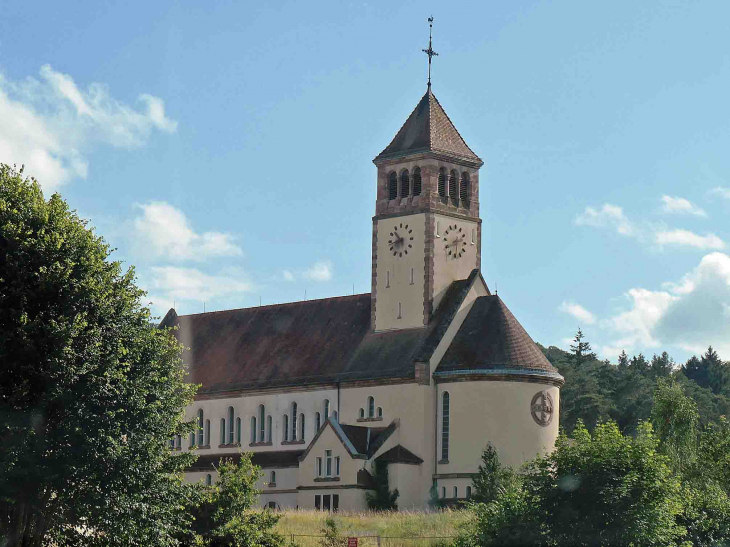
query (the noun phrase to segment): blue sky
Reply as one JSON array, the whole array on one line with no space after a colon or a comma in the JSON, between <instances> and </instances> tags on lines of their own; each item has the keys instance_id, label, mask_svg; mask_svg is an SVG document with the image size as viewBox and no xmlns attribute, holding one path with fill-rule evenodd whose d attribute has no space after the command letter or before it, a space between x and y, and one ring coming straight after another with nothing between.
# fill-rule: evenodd
<instances>
[{"instance_id":1,"label":"blue sky","mask_svg":"<svg viewBox=\"0 0 730 547\"><path fill-rule=\"evenodd\" d=\"M579 325L602 357L614 358L619 351L650 354L665 350L680 361L712 344L730 359L730 92L730 2L683 2L234 2L74 2L52 3L27 1L5 4L0 26L0 162L24 164L49 193L57 190L117 248L116 257L134 266L158 316L175 303L180 314L272 303L370 290L371 218L374 212L375 168L370 161L387 145L425 91L428 15L435 16L433 90L471 148L486 161L480 179L483 275L537 342L565 347Z\"/></svg>"}]
</instances>

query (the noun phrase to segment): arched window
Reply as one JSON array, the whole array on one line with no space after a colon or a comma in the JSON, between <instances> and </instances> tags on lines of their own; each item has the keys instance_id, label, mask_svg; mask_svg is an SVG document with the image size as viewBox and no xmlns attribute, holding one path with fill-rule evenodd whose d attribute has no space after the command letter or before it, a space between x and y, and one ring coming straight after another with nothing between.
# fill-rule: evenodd
<instances>
[{"instance_id":1,"label":"arched window","mask_svg":"<svg viewBox=\"0 0 730 547\"><path fill-rule=\"evenodd\" d=\"M334 422L338 422L338 415L337 411L333 411L332 414L332 421Z\"/></svg>"},{"instance_id":2,"label":"arched window","mask_svg":"<svg viewBox=\"0 0 730 547\"><path fill-rule=\"evenodd\" d=\"M250 432L250 442L255 444L256 440L256 419L255 417L251 417L250 422L251 431Z\"/></svg>"},{"instance_id":3,"label":"arched window","mask_svg":"<svg viewBox=\"0 0 730 547\"><path fill-rule=\"evenodd\" d=\"M365 417L365 413L364 408L360 408L359 411L359 416L360 418L364 418Z\"/></svg>"},{"instance_id":4,"label":"arched window","mask_svg":"<svg viewBox=\"0 0 730 547\"><path fill-rule=\"evenodd\" d=\"M321 427L321 416L320 412L316 412L315 415L315 431L319 431L319 430Z\"/></svg>"},{"instance_id":5,"label":"arched window","mask_svg":"<svg viewBox=\"0 0 730 547\"><path fill-rule=\"evenodd\" d=\"M293 402L291 406L291 433L292 441L296 441L298 432L297 425L297 403Z\"/></svg>"},{"instance_id":6,"label":"arched window","mask_svg":"<svg viewBox=\"0 0 730 547\"><path fill-rule=\"evenodd\" d=\"M453 496L455 499L458 498L458 488L459 487L455 486L453 488Z\"/></svg>"},{"instance_id":7,"label":"arched window","mask_svg":"<svg viewBox=\"0 0 730 547\"><path fill-rule=\"evenodd\" d=\"M272 422L272 417L270 414L267 418L267 442L270 443L272 442L272 429L273 431Z\"/></svg>"},{"instance_id":8,"label":"arched window","mask_svg":"<svg viewBox=\"0 0 730 547\"><path fill-rule=\"evenodd\" d=\"M305 418L303 413L301 413L299 419L299 439L303 441L305 440Z\"/></svg>"},{"instance_id":9,"label":"arched window","mask_svg":"<svg viewBox=\"0 0 730 547\"><path fill-rule=\"evenodd\" d=\"M269 486L274 486L276 483L276 472L272 470L270 473L270 477Z\"/></svg>"},{"instance_id":10,"label":"arched window","mask_svg":"<svg viewBox=\"0 0 730 547\"><path fill-rule=\"evenodd\" d=\"M260 429L259 436L259 442L264 442L265 438L265 408L262 403L259 407L259 425Z\"/></svg>"},{"instance_id":11,"label":"arched window","mask_svg":"<svg viewBox=\"0 0 730 547\"><path fill-rule=\"evenodd\" d=\"M239 446L242 442L242 424L241 419L239 416L236 420L236 441Z\"/></svg>"},{"instance_id":12,"label":"arched window","mask_svg":"<svg viewBox=\"0 0 730 547\"><path fill-rule=\"evenodd\" d=\"M324 407L324 417L325 421L329 416L330 412L330 403L329 399L325 399L324 402L323 409Z\"/></svg>"},{"instance_id":13,"label":"arched window","mask_svg":"<svg viewBox=\"0 0 730 547\"><path fill-rule=\"evenodd\" d=\"M225 419L221 417L220 424L220 443L221 445L226 444L225 441Z\"/></svg>"},{"instance_id":14,"label":"arched window","mask_svg":"<svg viewBox=\"0 0 730 547\"><path fill-rule=\"evenodd\" d=\"M284 414L283 419L283 438L284 442L288 442L289 440L289 428L288 424L289 424L288 414Z\"/></svg>"},{"instance_id":15,"label":"arched window","mask_svg":"<svg viewBox=\"0 0 730 547\"><path fill-rule=\"evenodd\" d=\"M442 398L442 446L441 459L447 461L449 457L449 437L450 421L449 417L450 413L450 396L448 392L444 392Z\"/></svg>"},{"instance_id":16,"label":"arched window","mask_svg":"<svg viewBox=\"0 0 730 547\"><path fill-rule=\"evenodd\" d=\"M206 419L205 423L204 436L204 442L205 446L209 446L210 444L210 420Z\"/></svg>"},{"instance_id":17,"label":"arched window","mask_svg":"<svg viewBox=\"0 0 730 547\"><path fill-rule=\"evenodd\" d=\"M388 189L388 195L390 200L397 199L397 175L395 171L394 171L389 174Z\"/></svg>"},{"instance_id":18,"label":"arched window","mask_svg":"<svg viewBox=\"0 0 730 547\"><path fill-rule=\"evenodd\" d=\"M206 486L211 486L212 484L212 478L211 474L207 474L206 477L205 482Z\"/></svg>"},{"instance_id":19,"label":"arched window","mask_svg":"<svg viewBox=\"0 0 730 547\"><path fill-rule=\"evenodd\" d=\"M410 179L409 172L406 168L401 172L400 181L400 197L406 197L410 195Z\"/></svg>"},{"instance_id":20,"label":"arched window","mask_svg":"<svg viewBox=\"0 0 730 547\"><path fill-rule=\"evenodd\" d=\"M228 444L234 444L234 409L231 405L228 409Z\"/></svg>"},{"instance_id":21,"label":"arched window","mask_svg":"<svg viewBox=\"0 0 730 547\"><path fill-rule=\"evenodd\" d=\"M444 168L440 168L438 178L438 192L439 196L444 197L446 196L446 172Z\"/></svg>"},{"instance_id":22,"label":"arched window","mask_svg":"<svg viewBox=\"0 0 730 547\"><path fill-rule=\"evenodd\" d=\"M202 409L199 409L198 413L197 426L198 430L197 435L198 436L197 443L198 445L203 446L204 444L204 414Z\"/></svg>"},{"instance_id":23,"label":"arched window","mask_svg":"<svg viewBox=\"0 0 730 547\"><path fill-rule=\"evenodd\" d=\"M471 499L472 492L472 488L471 486L467 486L466 489L466 500Z\"/></svg>"},{"instance_id":24,"label":"arched window","mask_svg":"<svg viewBox=\"0 0 730 547\"><path fill-rule=\"evenodd\" d=\"M374 399L371 395L367 400L368 410L368 417L371 418L375 416L375 410Z\"/></svg>"},{"instance_id":25,"label":"arched window","mask_svg":"<svg viewBox=\"0 0 730 547\"><path fill-rule=\"evenodd\" d=\"M460 198L462 202L466 202L469 198L470 175L466 172L461 173L460 194Z\"/></svg>"},{"instance_id":26,"label":"arched window","mask_svg":"<svg viewBox=\"0 0 730 547\"><path fill-rule=\"evenodd\" d=\"M377 410L377 416L378 418L382 418L383 416L383 412L382 407L378 407Z\"/></svg>"},{"instance_id":27,"label":"arched window","mask_svg":"<svg viewBox=\"0 0 730 547\"><path fill-rule=\"evenodd\" d=\"M449 195L454 202L458 202L458 174L455 170L451 170L449 177Z\"/></svg>"},{"instance_id":28,"label":"arched window","mask_svg":"<svg viewBox=\"0 0 730 547\"><path fill-rule=\"evenodd\" d=\"M413 174L413 195L418 197L421 193L421 188L422 184L421 177L421 170L419 167L415 167Z\"/></svg>"}]
</instances>

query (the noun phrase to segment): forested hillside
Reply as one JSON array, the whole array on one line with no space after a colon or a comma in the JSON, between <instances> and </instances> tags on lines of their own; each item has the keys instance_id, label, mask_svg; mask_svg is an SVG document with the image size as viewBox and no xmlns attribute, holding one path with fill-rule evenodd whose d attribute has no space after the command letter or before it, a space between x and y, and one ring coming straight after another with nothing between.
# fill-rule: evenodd
<instances>
[{"instance_id":1,"label":"forested hillside","mask_svg":"<svg viewBox=\"0 0 730 547\"><path fill-rule=\"evenodd\" d=\"M673 377L681 384L687 394L696 402L702 423L717 422L720 415L730 416L730 362L723 361L711 347L700 357L693 356L685 364L675 363L666 351L648 358L641 354L629 358L625 352L620 355L617 363L598 360L579 329L568 353L554 346L540 347L546 356L565 378L566 382L561 392L560 425L570 434L580 418L591 431L597 422L610 419L616 421L623 433L633 433L641 420L649 420L657 378Z\"/></svg>"}]
</instances>

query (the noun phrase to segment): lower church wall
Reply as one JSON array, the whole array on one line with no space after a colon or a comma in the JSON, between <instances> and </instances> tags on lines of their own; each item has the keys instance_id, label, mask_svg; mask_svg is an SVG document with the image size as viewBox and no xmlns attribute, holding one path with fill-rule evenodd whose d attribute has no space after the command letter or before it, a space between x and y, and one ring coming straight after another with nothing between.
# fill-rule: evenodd
<instances>
[{"instance_id":1,"label":"lower church wall","mask_svg":"<svg viewBox=\"0 0 730 547\"><path fill-rule=\"evenodd\" d=\"M339 495L339 510L354 511L364 511L368 509L366 499L366 490L359 488L340 488L338 489L328 489L300 490L298 493L298 507L301 509L315 509L315 496L329 496ZM320 510L323 506L323 498L320 497ZM330 496L330 503L332 503L332 499Z\"/></svg>"}]
</instances>

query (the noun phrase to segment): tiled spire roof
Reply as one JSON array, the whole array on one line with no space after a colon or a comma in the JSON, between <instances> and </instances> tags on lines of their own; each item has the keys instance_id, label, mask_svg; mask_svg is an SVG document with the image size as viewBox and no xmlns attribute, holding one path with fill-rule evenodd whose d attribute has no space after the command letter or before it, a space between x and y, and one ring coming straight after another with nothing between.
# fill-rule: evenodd
<instances>
[{"instance_id":1,"label":"tiled spire roof","mask_svg":"<svg viewBox=\"0 0 730 547\"><path fill-rule=\"evenodd\" d=\"M375 162L382 160L426 152L434 152L477 163L482 164L482 160L471 150L459 133L432 92L430 87L389 145L375 158Z\"/></svg>"}]
</instances>

